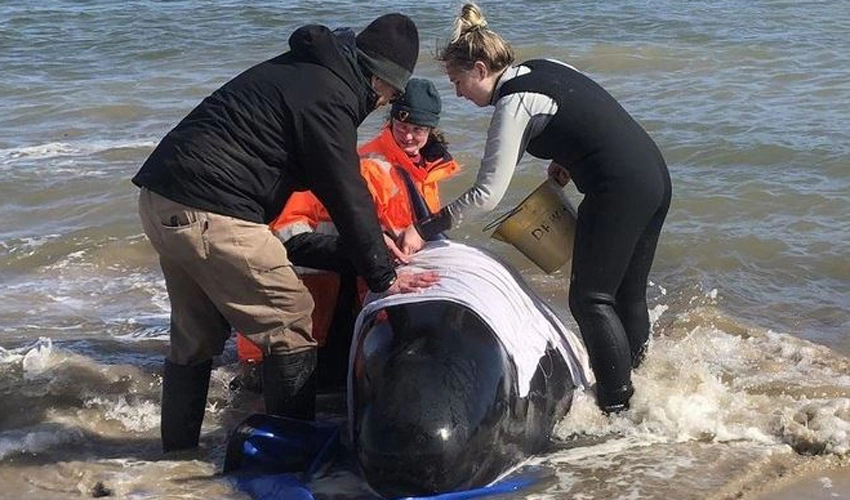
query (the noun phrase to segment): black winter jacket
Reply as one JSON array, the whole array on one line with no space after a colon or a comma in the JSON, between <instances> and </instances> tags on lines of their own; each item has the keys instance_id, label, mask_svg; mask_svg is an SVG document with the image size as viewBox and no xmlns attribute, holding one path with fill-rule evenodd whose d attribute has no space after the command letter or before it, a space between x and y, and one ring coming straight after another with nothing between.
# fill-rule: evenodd
<instances>
[{"instance_id":1,"label":"black winter jacket","mask_svg":"<svg viewBox=\"0 0 850 500\"><path fill-rule=\"evenodd\" d=\"M246 70L206 98L163 138L133 179L134 183L184 205L258 223L269 223L277 216L293 191L311 190L327 208L341 235L341 242L350 253L355 268L373 291L385 291L395 278L394 269L383 239L370 194L360 173L357 149L357 128L374 108L377 97L357 63L353 32L346 30L334 32L323 26L309 25L297 29L289 39L290 51Z\"/></svg>"}]
</instances>

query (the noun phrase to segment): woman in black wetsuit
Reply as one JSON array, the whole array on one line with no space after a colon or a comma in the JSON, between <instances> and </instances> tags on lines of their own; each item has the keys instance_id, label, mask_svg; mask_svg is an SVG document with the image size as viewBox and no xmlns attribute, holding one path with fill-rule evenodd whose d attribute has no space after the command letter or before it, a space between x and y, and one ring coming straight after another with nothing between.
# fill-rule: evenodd
<instances>
[{"instance_id":1,"label":"woman in black wetsuit","mask_svg":"<svg viewBox=\"0 0 850 500\"><path fill-rule=\"evenodd\" d=\"M671 183L663 155L648 134L602 87L573 67L553 60L530 60L515 66L513 49L497 34L488 28L480 9L470 2L463 7L451 42L438 55L459 97L467 98L479 106L494 106L482 162L474 185L440 212L407 228L400 238L400 247L408 253L418 250L431 235L453 228L474 214L492 210L505 194L517 163L525 151L538 158L550 160L549 175L563 186L572 178L584 198L579 207L572 266L569 303L588 350L597 382L597 403L606 413L626 410L632 393L631 370L641 362L649 337L649 322L646 299L646 285L658 240L671 200Z\"/></svg>"}]
</instances>

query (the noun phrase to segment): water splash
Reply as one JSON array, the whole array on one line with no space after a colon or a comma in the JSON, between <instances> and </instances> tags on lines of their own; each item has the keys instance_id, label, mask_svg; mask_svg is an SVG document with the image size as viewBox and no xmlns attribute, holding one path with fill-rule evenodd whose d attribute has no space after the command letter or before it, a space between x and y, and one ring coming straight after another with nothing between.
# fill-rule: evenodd
<instances>
[{"instance_id":1,"label":"water splash","mask_svg":"<svg viewBox=\"0 0 850 500\"><path fill-rule=\"evenodd\" d=\"M824 347L788 335L744 325L725 315L718 308L700 304L680 315L654 339L645 362L634 374L635 393L630 411L608 418L597 410L591 397L582 395L576 399L572 410L556 429L558 437L567 441L589 437L623 440L631 447L637 444L698 442L709 443L747 442L753 445L788 446L797 453L809 455L829 454L844 455L850 451L850 361ZM715 289L706 296L713 301L718 296Z\"/></svg>"}]
</instances>

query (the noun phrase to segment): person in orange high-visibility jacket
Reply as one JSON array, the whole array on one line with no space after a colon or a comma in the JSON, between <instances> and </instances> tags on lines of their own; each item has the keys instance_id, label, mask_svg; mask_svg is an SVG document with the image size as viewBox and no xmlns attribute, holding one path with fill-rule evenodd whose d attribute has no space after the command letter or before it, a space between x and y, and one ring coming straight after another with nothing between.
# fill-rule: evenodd
<instances>
[{"instance_id":1,"label":"person in orange high-visibility jacket","mask_svg":"<svg viewBox=\"0 0 850 500\"><path fill-rule=\"evenodd\" d=\"M372 195L379 221L387 238L393 239L409 225L439 211L441 207L438 184L459 172L459 166L448 152L442 135L437 129L441 107L440 96L433 83L427 80L414 78L409 81L402 97L393 104L388 121L376 137L359 148L361 172ZM305 191L292 194L281 215L270 225L285 244L290 261L296 265L300 276L314 297L313 334L319 345L317 374L320 385L338 387L345 382L348 352L354 321L366 289L362 280L358 280L329 214L313 193ZM250 374L250 365L256 366L262 359L262 351L239 334L237 344L240 361L248 365L242 374ZM253 383L243 380L241 384L249 386ZM242 376L250 381L250 375Z\"/></svg>"}]
</instances>

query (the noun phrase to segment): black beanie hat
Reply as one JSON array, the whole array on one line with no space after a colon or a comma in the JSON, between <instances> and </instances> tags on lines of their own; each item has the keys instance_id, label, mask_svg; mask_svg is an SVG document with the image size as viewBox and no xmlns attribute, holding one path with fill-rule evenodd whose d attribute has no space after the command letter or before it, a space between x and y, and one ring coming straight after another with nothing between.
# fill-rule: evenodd
<instances>
[{"instance_id":1,"label":"black beanie hat","mask_svg":"<svg viewBox=\"0 0 850 500\"><path fill-rule=\"evenodd\" d=\"M418 57L419 49L419 42L418 33L415 23L408 17L397 13L380 16L356 36L356 42L361 62L373 75L385 81L399 91L404 91L405 86L413 71Z\"/></svg>"},{"instance_id":2,"label":"black beanie hat","mask_svg":"<svg viewBox=\"0 0 850 500\"><path fill-rule=\"evenodd\" d=\"M434 127L438 126L441 109L441 99L439 93L433 83L429 80L416 78L411 78L407 84L404 94L392 105L391 112L392 118L398 121L420 126Z\"/></svg>"}]
</instances>

